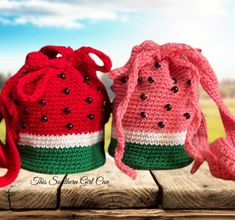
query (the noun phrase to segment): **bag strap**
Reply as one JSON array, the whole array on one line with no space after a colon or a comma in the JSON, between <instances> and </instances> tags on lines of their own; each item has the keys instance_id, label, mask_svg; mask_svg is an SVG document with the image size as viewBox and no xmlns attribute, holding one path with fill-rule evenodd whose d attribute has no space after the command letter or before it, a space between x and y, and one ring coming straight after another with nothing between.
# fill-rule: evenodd
<instances>
[{"instance_id":1,"label":"bag strap","mask_svg":"<svg viewBox=\"0 0 235 220\"><path fill-rule=\"evenodd\" d=\"M140 70L146 63L153 62L153 58L160 59L160 49L158 45L151 41L147 41L142 44L133 48L130 59L124 67L120 68L114 70L109 73L110 78L115 80L119 77L124 74L128 74L127 90L126 91L125 96L118 105L114 116L116 120L115 119L116 126L117 144L114 157L116 165L125 173L133 179L136 179L137 174L134 169L126 165L122 161L123 157L125 148L125 138L122 123L125 114L132 95L137 85L138 79L138 75Z\"/></svg>"},{"instance_id":2,"label":"bag strap","mask_svg":"<svg viewBox=\"0 0 235 220\"><path fill-rule=\"evenodd\" d=\"M87 70L91 70L91 74L97 71L100 71L105 73L110 71L112 64L111 60L107 55L102 52L91 47L86 47L84 46L75 51L76 56L80 58L81 59L80 63L78 58L77 60L76 58L75 63L78 66L82 65L80 64L81 60L83 65L84 63ZM95 54L103 63L103 65L101 66L96 63L90 56L90 54ZM96 75L95 76L96 78Z\"/></svg>"},{"instance_id":3,"label":"bag strap","mask_svg":"<svg viewBox=\"0 0 235 220\"><path fill-rule=\"evenodd\" d=\"M235 119L229 111L224 103L221 95L219 90L218 83L217 79L213 70L206 58L197 50L187 45L183 44L172 44L167 46L172 48L172 49L184 54L188 59L198 70L200 74L200 82L203 88L208 94L216 104L219 110L226 136L225 138L219 138L210 144L208 145L210 149L204 148L203 154L205 159L208 163L211 173L216 177L235 180ZM194 165L191 172L195 172L199 167L201 165Z\"/></svg>"},{"instance_id":4,"label":"bag strap","mask_svg":"<svg viewBox=\"0 0 235 220\"><path fill-rule=\"evenodd\" d=\"M10 123L11 118L7 110L10 105L3 101L2 95L0 93L0 120L4 119L6 123L6 141L5 145L1 140L0 143L0 166L3 168L7 168L7 171L4 175L0 177L0 187L4 187L12 183L17 177L19 173L20 169L20 158L15 142L14 138L14 134L11 127L11 121Z\"/></svg>"},{"instance_id":5,"label":"bag strap","mask_svg":"<svg viewBox=\"0 0 235 220\"><path fill-rule=\"evenodd\" d=\"M53 59L54 58L58 55L61 54L63 58L64 55L65 57L71 55L69 54L73 53L73 49L69 47L59 46L49 46L51 45L43 47L40 50L40 52L48 56L49 59Z\"/></svg>"}]
</instances>

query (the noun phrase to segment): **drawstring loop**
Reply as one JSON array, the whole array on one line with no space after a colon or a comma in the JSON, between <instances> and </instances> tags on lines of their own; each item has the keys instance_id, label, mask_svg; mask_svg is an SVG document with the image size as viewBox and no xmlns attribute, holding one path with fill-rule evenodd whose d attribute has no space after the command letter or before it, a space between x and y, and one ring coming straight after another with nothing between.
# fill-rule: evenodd
<instances>
[{"instance_id":1,"label":"drawstring loop","mask_svg":"<svg viewBox=\"0 0 235 220\"><path fill-rule=\"evenodd\" d=\"M196 109L195 115L193 120L190 126L189 126L186 138L185 147L190 157L194 159L194 165L192 169L192 172L196 172L194 171L202 164L205 159L204 155L206 154L203 152L208 152L208 150L207 150L209 146L204 144L201 148L201 143L196 146L192 142L193 136L195 132L196 131L200 128L202 121L206 122L205 121L200 109L199 108L197 100L197 87L200 82L200 74L198 69L190 62L185 54L177 50L170 50L172 49L168 45L165 45L161 46L161 51L163 59L168 59L172 63L176 64L180 66L186 67L190 69L192 73L191 78L192 84L190 87L191 95L190 93L191 98L192 108ZM206 143L207 141L207 132L206 134ZM200 142L202 141L201 139Z\"/></svg>"},{"instance_id":2,"label":"drawstring loop","mask_svg":"<svg viewBox=\"0 0 235 220\"><path fill-rule=\"evenodd\" d=\"M128 71L128 78L129 76L126 93L124 98L117 107L116 114L114 115L116 124L116 128L117 140L118 141L114 156L116 165L125 173L131 177L132 179L136 179L137 174L135 170L129 167L122 162L123 157L124 153L125 143L125 138L122 123L122 121L126 111L132 95L137 85L137 81L139 72L142 67L148 63L152 62L156 59L160 60L160 49L158 45L153 42L146 42L141 45L134 47L132 51L131 57L126 65L122 68L116 69L110 72L110 78L115 79ZM149 43L152 45L149 47Z\"/></svg>"},{"instance_id":3,"label":"drawstring loop","mask_svg":"<svg viewBox=\"0 0 235 220\"><path fill-rule=\"evenodd\" d=\"M96 71L100 71L105 73L109 71L110 71L112 64L110 58L102 52L91 47L82 47L75 51L74 52L75 56L74 57L74 64L76 67L80 67L82 65L85 69L87 71L91 70L91 73L89 74L95 74ZM94 54L103 62L103 66L98 65L90 56L90 54ZM97 77L96 74L95 77Z\"/></svg>"},{"instance_id":4,"label":"drawstring loop","mask_svg":"<svg viewBox=\"0 0 235 220\"><path fill-rule=\"evenodd\" d=\"M230 179L235 180L235 119L229 111L225 105L221 96L220 92L218 88L218 82L214 72L212 68L206 58L196 49L194 49L187 45L183 44L170 44L167 46L173 48L170 50L175 50L180 52L184 54L193 65L199 70L200 76L200 83L204 89L217 105L220 113L226 135L226 138L220 138L208 145L209 147L204 154L205 158L208 163L211 173L216 177L224 179ZM199 167L198 165L194 165L192 171L195 172Z\"/></svg>"},{"instance_id":5,"label":"drawstring loop","mask_svg":"<svg viewBox=\"0 0 235 220\"><path fill-rule=\"evenodd\" d=\"M65 70L69 63L75 66L73 67L85 66L89 69L88 74L92 74L96 77L96 71L100 71L105 72L109 71L111 67L111 61L109 57L103 53L90 47L83 47L75 51L70 48L64 47L51 46L47 46L42 48L39 52L33 52L28 54L24 68L24 72L23 77L20 78L18 84L17 82L16 95L23 101L28 101L33 102L37 101L41 97L42 97L47 87L47 84L50 79L56 72L50 68L58 69L58 71ZM25 93L24 88L29 84L37 81L34 93L30 94ZM100 66L96 64L94 60L89 56L89 53L94 53L104 62L104 66ZM62 57L56 57L59 53ZM59 63L57 59L61 59Z\"/></svg>"},{"instance_id":6,"label":"drawstring loop","mask_svg":"<svg viewBox=\"0 0 235 220\"><path fill-rule=\"evenodd\" d=\"M7 168L7 172L2 176L0 178L0 187L4 187L12 183L16 178L17 177L20 170L20 159L18 151L15 143L14 136L14 135L10 126L10 120L9 114L7 110L8 108L8 104L4 102L1 93L0 96L0 120L4 119L6 123L6 141L5 145L1 140L0 143L0 167L3 168Z\"/></svg>"},{"instance_id":7,"label":"drawstring loop","mask_svg":"<svg viewBox=\"0 0 235 220\"><path fill-rule=\"evenodd\" d=\"M65 69L67 65L67 61L68 57L72 55L73 51L71 48L52 46L45 46L40 51L36 52L32 52L27 55L24 67L23 76L19 80L16 86L16 94L19 99L26 102L28 101L33 102L37 101L41 97L42 97L44 93L47 86L48 80L56 73L51 68L51 67L56 69L61 70ZM26 86L36 81L35 91L31 94L27 94L24 90ZM61 54L61 57L56 58L58 54ZM57 59L61 59L59 63Z\"/></svg>"},{"instance_id":8,"label":"drawstring loop","mask_svg":"<svg viewBox=\"0 0 235 220\"><path fill-rule=\"evenodd\" d=\"M92 77L94 81L97 85L100 91L103 95L106 102L105 105L105 117L103 122L104 124L108 122L111 111L111 106L108 94L104 86L100 81L97 76L97 75L96 71L100 71L104 73L106 73L110 71L112 64L111 60L107 55L102 52L91 47L86 47L84 46L74 51L73 61L72 61L74 66L80 71L84 74L84 78L86 76ZM94 54L103 62L103 66L98 65L91 57L90 54Z\"/></svg>"}]
</instances>

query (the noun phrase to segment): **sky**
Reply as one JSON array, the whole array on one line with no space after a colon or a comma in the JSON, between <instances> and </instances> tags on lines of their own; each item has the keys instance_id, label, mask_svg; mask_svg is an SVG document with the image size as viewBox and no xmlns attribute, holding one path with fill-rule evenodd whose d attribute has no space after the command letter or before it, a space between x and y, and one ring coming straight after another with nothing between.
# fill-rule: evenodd
<instances>
[{"instance_id":1,"label":"sky","mask_svg":"<svg viewBox=\"0 0 235 220\"><path fill-rule=\"evenodd\" d=\"M152 40L160 44L171 42L181 43L185 43L197 48L201 48L203 53L208 59L220 80L225 79L235 78L235 0L133 0L102 0L70 0L66 1L62 0L0 0L0 72L6 73L10 72L15 73L24 63L25 58L28 52L37 50L46 45L59 45L70 46L74 49L84 46L91 46L104 52L111 57L113 64L113 68L119 67L125 64L130 55L132 47L143 42L145 40Z\"/></svg>"}]
</instances>

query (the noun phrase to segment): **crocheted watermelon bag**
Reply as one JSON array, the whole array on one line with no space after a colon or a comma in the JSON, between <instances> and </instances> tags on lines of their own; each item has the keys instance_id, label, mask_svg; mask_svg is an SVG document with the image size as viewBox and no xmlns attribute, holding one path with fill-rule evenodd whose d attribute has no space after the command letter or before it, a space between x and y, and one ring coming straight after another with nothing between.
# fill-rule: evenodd
<instances>
[{"instance_id":1,"label":"crocheted watermelon bag","mask_svg":"<svg viewBox=\"0 0 235 220\"><path fill-rule=\"evenodd\" d=\"M18 174L21 167L32 171L44 173L59 174L74 173L93 169L104 164L105 160L104 147L104 125L108 120L110 112L110 102L105 87L97 78L96 71L108 72L111 67L111 60L103 53L90 47L83 47L74 51L70 47L50 46L45 46L40 51L27 54L25 65L12 77L7 81L2 91L0 98L0 120L5 118L6 124L6 144L1 143L0 152L0 167L9 169L3 177L0 177L0 187L5 186L14 181ZM96 64L89 54L94 54L102 60L104 65L100 66Z\"/></svg>"},{"instance_id":2,"label":"crocheted watermelon bag","mask_svg":"<svg viewBox=\"0 0 235 220\"><path fill-rule=\"evenodd\" d=\"M136 176L134 169L172 169L182 167L189 164L194 160L191 172L193 173L199 168L203 161L207 161L212 175L219 178L235 180L235 120L224 104L219 91L216 77L211 67L206 59L199 50L184 44L169 43L161 46L151 41L147 41L133 48L130 58L126 65L110 72L110 77L115 80L112 89L115 94L113 105L113 114L112 137L109 152L115 159L116 165L123 171L134 179ZM219 109L222 120L226 133L226 138L219 138L209 145L208 143L206 122L203 114L199 107L199 86L200 84L215 102Z\"/></svg>"}]
</instances>

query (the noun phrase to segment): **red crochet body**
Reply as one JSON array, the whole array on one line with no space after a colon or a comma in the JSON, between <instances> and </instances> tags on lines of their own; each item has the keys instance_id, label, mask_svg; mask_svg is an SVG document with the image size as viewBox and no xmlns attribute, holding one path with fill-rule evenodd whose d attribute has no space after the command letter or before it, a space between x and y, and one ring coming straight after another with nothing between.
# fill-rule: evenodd
<instances>
[{"instance_id":1,"label":"red crochet body","mask_svg":"<svg viewBox=\"0 0 235 220\"><path fill-rule=\"evenodd\" d=\"M7 141L6 146L1 142L0 155L0 166L9 168L8 172L11 176L11 178L7 175L0 178L0 187L7 185L13 181L18 174L20 167L20 160L16 145L19 137L19 133L23 133L37 135L62 135L88 133L102 130L109 117L110 105L109 99L104 85L97 79L96 71L108 72L111 67L111 60L103 53L90 47L83 47L75 51L70 48L51 46L47 46L36 52L29 53L26 59L25 65L19 71L19 72L8 80L2 92L0 101L2 102L0 116L6 120L7 128ZM95 53L103 62L104 66L98 66L88 54ZM57 57L58 53L63 56Z\"/></svg>"}]
</instances>

